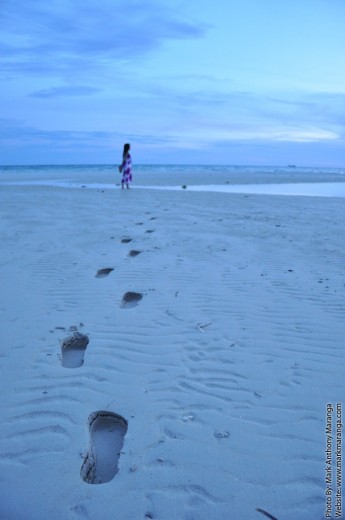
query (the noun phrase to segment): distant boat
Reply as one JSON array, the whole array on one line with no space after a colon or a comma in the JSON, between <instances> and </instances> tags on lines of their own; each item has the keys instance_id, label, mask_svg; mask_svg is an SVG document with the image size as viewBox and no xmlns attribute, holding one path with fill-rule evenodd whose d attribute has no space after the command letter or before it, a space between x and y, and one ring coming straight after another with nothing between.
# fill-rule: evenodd
<instances>
[{"instance_id":1,"label":"distant boat","mask_svg":"<svg viewBox=\"0 0 345 520\"><path fill-rule=\"evenodd\" d=\"M296 165L293 164L289 164L288 167L291 168L296 168Z\"/></svg>"}]
</instances>

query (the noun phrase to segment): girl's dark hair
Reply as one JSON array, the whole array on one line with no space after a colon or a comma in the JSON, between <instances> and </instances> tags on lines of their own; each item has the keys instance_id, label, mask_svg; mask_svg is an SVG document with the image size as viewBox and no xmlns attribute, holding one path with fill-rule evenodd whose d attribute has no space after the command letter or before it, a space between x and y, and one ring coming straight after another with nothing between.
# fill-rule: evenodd
<instances>
[{"instance_id":1,"label":"girl's dark hair","mask_svg":"<svg viewBox=\"0 0 345 520\"><path fill-rule=\"evenodd\" d=\"M127 143L124 145L123 154L124 159L127 155L130 149L130 144L128 143Z\"/></svg>"}]
</instances>

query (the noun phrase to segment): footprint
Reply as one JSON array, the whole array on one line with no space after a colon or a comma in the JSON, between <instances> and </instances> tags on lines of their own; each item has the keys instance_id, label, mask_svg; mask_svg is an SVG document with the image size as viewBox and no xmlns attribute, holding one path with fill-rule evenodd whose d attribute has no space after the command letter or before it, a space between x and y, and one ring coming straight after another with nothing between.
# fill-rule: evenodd
<instances>
[{"instance_id":1,"label":"footprint","mask_svg":"<svg viewBox=\"0 0 345 520\"><path fill-rule=\"evenodd\" d=\"M133 257L134 257L140 254L141 252L142 251L132 250L131 250L128 255L128 256Z\"/></svg>"},{"instance_id":2,"label":"footprint","mask_svg":"<svg viewBox=\"0 0 345 520\"><path fill-rule=\"evenodd\" d=\"M74 332L72 335L64 339L61 346L62 358L62 366L66 368L76 368L82 366L84 362L84 354L89 342L88 336L79 332Z\"/></svg>"},{"instance_id":3,"label":"footprint","mask_svg":"<svg viewBox=\"0 0 345 520\"><path fill-rule=\"evenodd\" d=\"M98 270L95 276L97 278L102 278L107 276L115 269L113 268L103 268Z\"/></svg>"},{"instance_id":4,"label":"footprint","mask_svg":"<svg viewBox=\"0 0 345 520\"><path fill-rule=\"evenodd\" d=\"M88 420L90 438L90 443L89 448L81 468L81 478L86 482L90 484L101 484L111 481L118 472L118 463L123 445L125 436L128 428L128 423L123 417L115 413L106 411L99 411L91 413Z\"/></svg>"},{"instance_id":5,"label":"footprint","mask_svg":"<svg viewBox=\"0 0 345 520\"><path fill-rule=\"evenodd\" d=\"M142 299L143 295L142 293L132 292L126 292L124 295L120 306L123 308L128 308L135 307L141 299Z\"/></svg>"},{"instance_id":6,"label":"footprint","mask_svg":"<svg viewBox=\"0 0 345 520\"><path fill-rule=\"evenodd\" d=\"M150 229L148 230L146 230L145 233L152 233L156 230Z\"/></svg>"},{"instance_id":7,"label":"footprint","mask_svg":"<svg viewBox=\"0 0 345 520\"><path fill-rule=\"evenodd\" d=\"M122 238L121 241L121 243L128 243L132 241L132 238L124 237L126 238Z\"/></svg>"}]
</instances>

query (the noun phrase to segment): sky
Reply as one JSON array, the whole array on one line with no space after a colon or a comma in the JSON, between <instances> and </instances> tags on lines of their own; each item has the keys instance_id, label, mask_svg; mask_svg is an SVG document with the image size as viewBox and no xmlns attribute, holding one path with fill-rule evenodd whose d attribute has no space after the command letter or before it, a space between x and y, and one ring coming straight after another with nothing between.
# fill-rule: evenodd
<instances>
[{"instance_id":1,"label":"sky","mask_svg":"<svg viewBox=\"0 0 345 520\"><path fill-rule=\"evenodd\" d=\"M345 0L179 0L0 0L0 57L1 90L0 135L0 165L58 164L111 164L120 162L124 142L130 142L134 164L216 164L345 167Z\"/></svg>"}]
</instances>

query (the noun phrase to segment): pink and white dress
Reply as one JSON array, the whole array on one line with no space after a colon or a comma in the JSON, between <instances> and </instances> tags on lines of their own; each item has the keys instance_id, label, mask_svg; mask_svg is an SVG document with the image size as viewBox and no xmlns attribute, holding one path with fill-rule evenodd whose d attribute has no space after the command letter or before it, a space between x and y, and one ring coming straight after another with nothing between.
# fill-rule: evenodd
<instances>
[{"instance_id":1,"label":"pink and white dress","mask_svg":"<svg viewBox=\"0 0 345 520\"><path fill-rule=\"evenodd\" d=\"M121 182L123 185L123 183L127 184L132 181L132 162L131 155L128 153L125 160L123 162L121 166L122 176Z\"/></svg>"}]
</instances>

